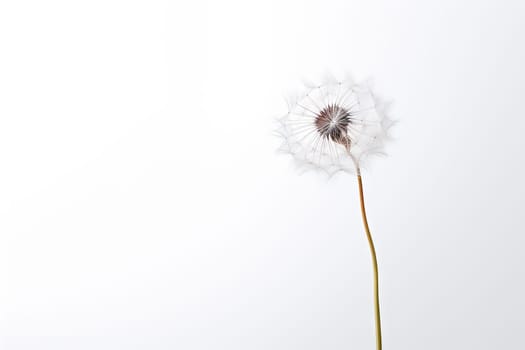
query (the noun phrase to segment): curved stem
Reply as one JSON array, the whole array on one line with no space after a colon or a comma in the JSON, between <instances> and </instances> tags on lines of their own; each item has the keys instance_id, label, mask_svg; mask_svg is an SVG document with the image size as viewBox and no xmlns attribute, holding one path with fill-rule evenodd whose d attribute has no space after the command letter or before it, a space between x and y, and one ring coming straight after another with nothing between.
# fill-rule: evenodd
<instances>
[{"instance_id":1,"label":"curved stem","mask_svg":"<svg viewBox=\"0 0 525 350\"><path fill-rule=\"evenodd\" d=\"M376 336L376 340L377 350L381 350L382 348L381 324L380 317L379 292L379 285L378 266L376 253L374 245L368 224L365 207L364 201L363 186L361 176L359 170L357 175L359 187L360 204L362 217L363 222L367 237L371 255L372 259L373 268L374 276L374 298L375 316Z\"/></svg>"}]
</instances>

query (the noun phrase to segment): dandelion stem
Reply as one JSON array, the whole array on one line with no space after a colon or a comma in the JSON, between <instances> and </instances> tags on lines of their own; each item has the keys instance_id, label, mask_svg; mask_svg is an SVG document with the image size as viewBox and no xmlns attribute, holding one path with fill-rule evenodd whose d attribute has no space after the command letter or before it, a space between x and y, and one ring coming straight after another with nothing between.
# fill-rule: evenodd
<instances>
[{"instance_id":1,"label":"dandelion stem","mask_svg":"<svg viewBox=\"0 0 525 350\"><path fill-rule=\"evenodd\" d=\"M376 345L377 350L381 350L382 348L381 324L380 317L379 290L379 285L378 266L376 253L374 245L368 224L365 207L364 200L363 188L362 179L359 170L357 175L359 187L360 205L363 223L367 237L371 255L372 259L374 278L374 300L375 316L376 338Z\"/></svg>"}]
</instances>

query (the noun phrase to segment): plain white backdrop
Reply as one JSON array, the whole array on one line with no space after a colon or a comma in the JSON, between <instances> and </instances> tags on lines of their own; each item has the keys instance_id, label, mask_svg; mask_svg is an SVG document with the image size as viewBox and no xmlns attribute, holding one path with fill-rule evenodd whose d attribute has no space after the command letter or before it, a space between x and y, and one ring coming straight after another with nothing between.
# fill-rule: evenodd
<instances>
[{"instance_id":1,"label":"plain white backdrop","mask_svg":"<svg viewBox=\"0 0 525 350\"><path fill-rule=\"evenodd\" d=\"M373 78L376 90L393 102L392 116L399 120L387 159L378 159L363 176L370 222L379 255L385 350L519 349L525 329L524 186L525 8L524 1L230 1L109 1L2 1L0 5L0 346L1 350L82 349L279 350L374 349L372 278L368 248L359 216L356 180L343 174L329 181L314 172L299 176L288 157L275 154L278 141L273 137L274 118L286 112L285 96L305 78L314 81L330 71L338 77L349 71L358 80Z\"/></svg>"}]
</instances>

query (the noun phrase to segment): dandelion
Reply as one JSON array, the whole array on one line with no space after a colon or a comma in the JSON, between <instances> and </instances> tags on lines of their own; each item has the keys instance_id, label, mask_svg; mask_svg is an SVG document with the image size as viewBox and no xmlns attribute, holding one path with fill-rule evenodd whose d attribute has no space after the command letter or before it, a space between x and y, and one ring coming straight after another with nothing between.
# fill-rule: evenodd
<instances>
[{"instance_id":1,"label":"dandelion","mask_svg":"<svg viewBox=\"0 0 525 350\"><path fill-rule=\"evenodd\" d=\"M374 307L377 350L382 350L382 343L380 315L378 266L376 252L369 227L365 207L361 169L371 156L384 154L384 146L388 136L388 131L393 122L386 116L385 105L371 90L367 85L356 84L350 80L340 81L329 79L320 85L307 87L305 92L289 101L288 113L280 119L278 133L283 142L279 150L291 154L299 167L303 169L314 169L322 171L331 176L339 172L345 172L357 175L361 215L371 254L374 279Z\"/></svg>"}]
</instances>

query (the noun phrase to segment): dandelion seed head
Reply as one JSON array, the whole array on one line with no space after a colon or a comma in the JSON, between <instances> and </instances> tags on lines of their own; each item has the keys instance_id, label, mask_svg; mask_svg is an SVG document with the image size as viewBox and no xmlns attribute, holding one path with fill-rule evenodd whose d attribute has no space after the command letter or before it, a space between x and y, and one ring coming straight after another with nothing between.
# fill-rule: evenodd
<instances>
[{"instance_id":1,"label":"dandelion seed head","mask_svg":"<svg viewBox=\"0 0 525 350\"><path fill-rule=\"evenodd\" d=\"M315 169L324 171L330 176L340 171L355 173L360 171L367 159L373 155L384 154L384 144L388 136L388 130L392 124L390 120L386 115L386 105L373 93L368 85L362 84L356 84L350 80L340 81L329 79L326 83L308 86L305 92L288 101L289 112L279 120L278 134L282 139L281 151L291 154L301 170Z\"/></svg>"}]
</instances>

